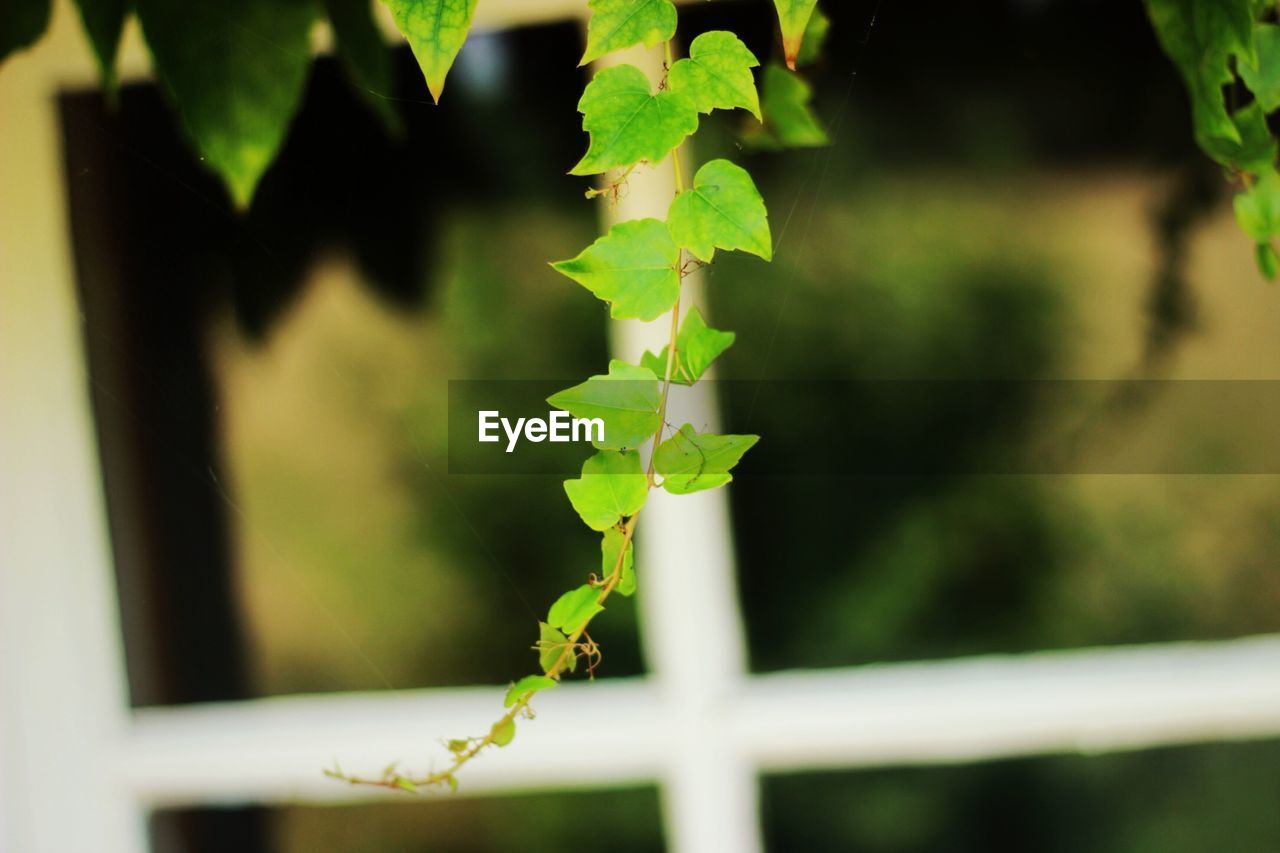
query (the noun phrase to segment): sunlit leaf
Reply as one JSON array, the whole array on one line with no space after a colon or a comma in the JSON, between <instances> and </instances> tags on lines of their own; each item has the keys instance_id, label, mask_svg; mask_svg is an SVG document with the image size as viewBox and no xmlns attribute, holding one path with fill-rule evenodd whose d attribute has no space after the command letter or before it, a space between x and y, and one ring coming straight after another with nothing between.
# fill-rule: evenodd
<instances>
[{"instance_id":1,"label":"sunlit leaf","mask_svg":"<svg viewBox=\"0 0 1280 853\"><path fill-rule=\"evenodd\" d=\"M717 487L732 481L732 476L729 472L738 462L746 451L758 441L758 435L719 435L708 433L699 433L691 426L687 424L660 445L655 455L655 468L663 477L662 487L672 494L686 494Z\"/></svg>"},{"instance_id":2,"label":"sunlit leaf","mask_svg":"<svg viewBox=\"0 0 1280 853\"><path fill-rule=\"evenodd\" d=\"M668 84L672 90L685 94L700 112L709 113L714 109L744 108L761 119L758 94L751 69L759 65L758 60L738 37L732 33L723 31L710 31L698 36L690 46L689 56L676 62L669 71Z\"/></svg>"},{"instance_id":3,"label":"sunlit leaf","mask_svg":"<svg viewBox=\"0 0 1280 853\"><path fill-rule=\"evenodd\" d=\"M530 675L522 678L510 687L504 700L504 707L510 708L525 698L539 691L555 687L559 682L544 675Z\"/></svg>"},{"instance_id":4,"label":"sunlit leaf","mask_svg":"<svg viewBox=\"0 0 1280 853\"><path fill-rule=\"evenodd\" d=\"M545 622L539 622L539 640L537 646L539 657L539 663L544 673L550 672L563 655L568 644L568 638L557 629ZM570 672L575 671L577 659L575 654L569 652L565 668Z\"/></svg>"},{"instance_id":5,"label":"sunlit leaf","mask_svg":"<svg viewBox=\"0 0 1280 853\"><path fill-rule=\"evenodd\" d=\"M692 186L675 198L669 210L668 225L671 236L677 243L705 261L713 260L716 248L747 251L769 261L772 256L772 244L765 205L749 173L729 160L717 159L704 164L696 174Z\"/></svg>"},{"instance_id":6,"label":"sunlit leaf","mask_svg":"<svg viewBox=\"0 0 1280 853\"><path fill-rule=\"evenodd\" d=\"M735 337L733 332L716 330L707 326L696 306L691 308L682 323L677 339L677 357L671 381L684 385L692 385L698 380L713 361L733 344ZM647 367L659 376L665 376L667 360L667 346L658 353L646 352L642 359L642 366Z\"/></svg>"},{"instance_id":7,"label":"sunlit leaf","mask_svg":"<svg viewBox=\"0 0 1280 853\"><path fill-rule=\"evenodd\" d=\"M642 161L656 164L698 127L698 111L686 96L669 88L653 94L648 79L640 69L632 65L622 65L599 71L586 88L577 108L583 115L583 128L591 135L587 153L570 172L575 175L597 174L612 168L629 166Z\"/></svg>"},{"instance_id":8,"label":"sunlit leaf","mask_svg":"<svg viewBox=\"0 0 1280 853\"><path fill-rule=\"evenodd\" d=\"M592 13L588 26L586 50L578 65L584 65L605 54L643 43L646 47L652 47L673 37L677 26L677 12L670 0L590 0L588 5Z\"/></svg>"},{"instance_id":9,"label":"sunlit leaf","mask_svg":"<svg viewBox=\"0 0 1280 853\"><path fill-rule=\"evenodd\" d=\"M570 635L578 631L592 618L605 608L597 602L601 592L592 586L584 585L565 593L552 605L548 614L548 624Z\"/></svg>"},{"instance_id":10,"label":"sunlit leaf","mask_svg":"<svg viewBox=\"0 0 1280 853\"><path fill-rule=\"evenodd\" d=\"M615 588L616 593L625 596L630 596L635 592L636 584L634 568L634 551L632 542L627 541L625 555L622 554L622 546L626 538L625 533L616 526L605 531L602 540L602 553L601 578L609 578L617 567L619 571L619 580ZM619 566L620 555L622 560Z\"/></svg>"},{"instance_id":11,"label":"sunlit leaf","mask_svg":"<svg viewBox=\"0 0 1280 853\"><path fill-rule=\"evenodd\" d=\"M578 418L603 419L605 427L603 440L592 439L598 449L625 450L637 448L658 429L658 410L661 394L657 377L647 368L611 360L608 375L594 375L585 382L555 394L547 400L552 406L569 412Z\"/></svg>"},{"instance_id":12,"label":"sunlit leaf","mask_svg":"<svg viewBox=\"0 0 1280 853\"><path fill-rule=\"evenodd\" d=\"M610 305L610 315L616 319L653 320L670 309L680 293L679 251L664 223L655 219L640 219L619 223L573 259L552 263L553 268L577 282Z\"/></svg>"},{"instance_id":13,"label":"sunlit leaf","mask_svg":"<svg viewBox=\"0 0 1280 853\"><path fill-rule=\"evenodd\" d=\"M620 519L633 514L643 506L647 492L647 478L637 452L600 451L589 458L583 465L580 478L564 482L564 489L573 507L587 525L594 530L603 531L617 524Z\"/></svg>"},{"instance_id":14,"label":"sunlit leaf","mask_svg":"<svg viewBox=\"0 0 1280 853\"><path fill-rule=\"evenodd\" d=\"M397 27L407 40L422 70L433 99L439 103L447 75L467 37L476 5L476 0L383 0L388 6Z\"/></svg>"},{"instance_id":15,"label":"sunlit leaf","mask_svg":"<svg viewBox=\"0 0 1280 853\"><path fill-rule=\"evenodd\" d=\"M247 206L260 179L281 146L304 89L311 57L309 32L315 9L307 0L276 0L270 3L247 0L190 3L183 0L137 0L137 12L151 52L156 73L173 98L185 126L205 162L223 177L237 206Z\"/></svg>"},{"instance_id":16,"label":"sunlit leaf","mask_svg":"<svg viewBox=\"0 0 1280 853\"><path fill-rule=\"evenodd\" d=\"M514 720L506 719L496 722L491 730L491 739L492 743L499 747L504 747L513 741L516 732L516 729Z\"/></svg>"}]
</instances>

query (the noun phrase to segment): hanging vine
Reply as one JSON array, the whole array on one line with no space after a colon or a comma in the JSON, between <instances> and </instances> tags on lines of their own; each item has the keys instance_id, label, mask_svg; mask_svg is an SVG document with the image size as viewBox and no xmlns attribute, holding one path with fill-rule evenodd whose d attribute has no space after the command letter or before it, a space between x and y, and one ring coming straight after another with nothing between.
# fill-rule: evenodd
<instances>
[{"instance_id":1,"label":"hanging vine","mask_svg":"<svg viewBox=\"0 0 1280 853\"><path fill-rule=\"evenodd\" d=\"M756 85L757 58L734 33L705 32L692 41L685 59L674 56L678 15L673 0L589 0L587 43L579 65L639 44L665 47L666 61L656 89L638 67L624 64L597 72L585 88L578 106L589 141L587 151L569 173L601 181L585 195L613 199L634 168L673 159L678 190L664 220L648 218L619 223L573 258L555 262L552 267L608 304L614 319L649 321L670 313L670 334L660 353L645 353L639 364L611 361L606 372L549 397L549 403L580 418L601 418L605 429L578 477L563 484L567 499L586 526L600 535L601 569L551 603L533 646L539 668L509 686L503 713L483 735L447 741L452 758L446 769L415 777L389 769L370 779L327 770L342 781L413 791L429 786L457 786L456 772L487 748L509 745L535 696L582 668L592 675L602 652L587 630L612 596L631 596L636 590L633 537L652 489L683 495L725 485L757 436L711 434L687 424L668 432L666 416L671 385L695 385L713 361L734 342L734 334L709 327L696 309L681 313L683 281L693 270L714 260L717 251L744 251L769 262L774 249L764 202L747 170L723 158L702 164L686 187L680 145L699 128L701 116L717 110L743 110L755 120L744 140L762 148L826 145L827 135L810 110L811 88L795 69L815 61L829 22L812 0L775 0L785 61L763 68L761 94ZM379 118L395 133L400 120L388 104L392 70L368 0L74 0L110 100L115 97L117 52L128 19L135 12L158 78L201 161L220 176L235 207L247 209L263 175L277 155L305 90L314 25L327 19L337 54ZM449 72L468 35L478 0L382 0L418 60L432 99L439 102ZM0 61L37 42L52 17L52 0L26 0L0 6Z\"/></svg>"},{"instance_id":2,"label":"hanging vine","mask_svg":"<svg viewBox=\"0 0 1280 853\"><path fill-rule=\"evenodd\" d=\"M551 396L548 403L579 418L600 418L605 427L579 477L564 482L566 498L586 526L600 535L601 568L551 603L533 646L539 669L515 681L506 692L503 714L482 735L447 741L451 758L446 768L420 775L402 774L393 765L377 777L360 777L332 769L328 775L347 782L415 792L426 787L457 787L457 772L488 748L511 744L520 721L530 718L533 698L581 668L594 673L602 652L587 630L613 596L631 596L636 588L633 539L649 494L657 488L679 496L722 486L732 481L732 470L759 437L701 432L689 423L669 432L666 416L671 384L694 385L734 340L733 333L710 328L696 308L681 315L683 282L694 268L714 261L717 251L743 251L770 261L774 250L765 203L747 170L726 159L702 163L687 186L680 146L699 129L700 116L718 110L742 110L767 123L753 74L759 60L733 32L706 31L690 43L687 57L676 60L674 45L679 16L670 0L592 0L583 64L634 45L665 46L664 74L655 88L640 68L623 64L596 72L577 104L590 143L570 175L599 177L603 184L586 195L611 197L635 167L672 158L677 188L665 220L646 218L620 222L575 257L552 263L553 268L608 304L613 319L651 321L670 313L668 344L659 352L646 352L638 365L613 359L605 372ZM806 90L799 99L784 92L767 132L775 145L797 136L797 123L818 127L808 111ZM777 1L788 63L794 66L816 3ZM825 135L799 133L803 145L825 142ZM649 448L648 463L642 462L641 447Z\"/></svg>"}]
</instances>

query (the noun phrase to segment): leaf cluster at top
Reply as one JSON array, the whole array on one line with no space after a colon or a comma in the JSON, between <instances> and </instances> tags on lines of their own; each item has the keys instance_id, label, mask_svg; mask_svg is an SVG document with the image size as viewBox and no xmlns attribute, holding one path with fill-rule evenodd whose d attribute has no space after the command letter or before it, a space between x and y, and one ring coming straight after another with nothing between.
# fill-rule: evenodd
<instances>
[{"instance_id":1,"label":"leaf cluster at top","mask_svg":"<svg viewBox=\"0 0 1280 853\"><path fill-rule=\"evenodd\" d=\"M1234 202L1240 227L1256 242L1258 267L1267 278L1275 278L1280 262L1271 241L1280 234L1280 221L1270 213L1280 207L1280 180L1276 179L1277 140L1268 125L1268 116L1280 107L1280 27L1275 23L1276 6L1262 0L1146 0L1146 8L1161 45L1180 71L1189 94L1195 139L1204 152L1237 176L1244 191ZM1228 103L1228 89L1246 92L1252 100Z\"/></svg>"}]
</instances>

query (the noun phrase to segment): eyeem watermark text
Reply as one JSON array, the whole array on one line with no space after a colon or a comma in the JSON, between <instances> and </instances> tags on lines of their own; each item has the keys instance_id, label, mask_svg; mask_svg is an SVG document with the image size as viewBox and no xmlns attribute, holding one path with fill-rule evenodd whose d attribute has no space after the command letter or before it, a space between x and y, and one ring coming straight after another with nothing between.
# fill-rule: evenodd
<instances>
[{"instance_id":1,"label":"eyeem watermark text","mask_svg":"<svg viewBox=\"0 0 1280 853\"><path fill-rule=\"evenodd\" d=\"M498 410L480 410L478 414L478 441L484 443L498 443L501 439L497 432L500 426L507 439L506 453L512 453L521 437L536 444L545 441L556 443L604 441L604 420L599 418L573 418L568 412L560 411L548 412L548 418L517 418L513 424L508 418L502 417Z\"/></svg>"}]
</instances>

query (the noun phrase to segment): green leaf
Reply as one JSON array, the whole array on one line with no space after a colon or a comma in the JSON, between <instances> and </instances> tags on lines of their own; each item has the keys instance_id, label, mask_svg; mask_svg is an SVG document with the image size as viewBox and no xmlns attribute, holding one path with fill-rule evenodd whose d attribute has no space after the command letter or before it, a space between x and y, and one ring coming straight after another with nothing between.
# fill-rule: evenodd
<instances>
[{"instance_id":1,"label":"green leaf","mask_svg":"<svg viewBox=\"0 0 1280 853\"><path fill-rule=\"evenodd\" d=\"M468 34L477 0L384 0L390 10L396 26L406 38L422 70L432 97L438 103L449 71Z\"/></svg>"},{"instance_id":2,"label":"green leaf","mask_svg":"<svg viewBox=\"0 0 1280 853\"><path fill-rule=\"evenodd\" d=\"M597 602L600 595L600 591L589 585L583 585L575 589L565 593L551 606L548 616L548 623L570 635L578 631L593 617L605 608Z\"/></svg>"},{"instance_id":3,"label":"green leaf","mask_svg":"<svg viewBox=\"0 0 1280 853\"><path fill-rule=\"evenodd\" d=\"M1260 243L1255 246L1255 258L1260 274L1269 281L1275 281L1280 270L1280 258L1270 243Z\"/></svg>"},{"instance_id":4,"label":"green leaf","mask_svg":"<svg viewBox=\"0 0 1280 853\"><path fill-rule=\"evenodd\" d=\"M584 462L580 478L564 482L564 489L573 507L588 526L594 530L603 531L617 524L620 518L632 515L643 506L647 493L647 478L637 452L600 451Z\"/></svg>"},{"instance_id":5,"label":"green leaf","mask_svg":"<svg viewBox=\"0 0 1280 853\"><path fill-rule=\"evenodd\" d=\"M1227 112L1222 89L1233 80L1229 59L1233 55L1246 62L1254 62L1252 34L1253 18L1249 0L1147 0L1147 11L1162 47L1182 73L1191 98L1196 138L1203 148L1207 140L1220 139L1239 142L1238 133Z\"/></svg>"},{"instance_id":6,"label":"green leaf","mask_svg":"<svg viewBox=\"0 0 1280 853\"><path fill-rule=\"evenodd\" d=\"M579 67L603 55L642 43L648 48L674 37L677 25L677 10L670 0L590 0L588 5L592 12L588 26L587 45Z\"/></svg>"},{"instance_id":7,"label":"green leaf","mask_svg":"<svg viewBox=\"0 0 1280 853\"><path fill-rule=\"evenodd\" d=\"M774 0L778 14L787 66L792 69L796 68L796 63L810 18L816 6L816 0Z\"/></svg>"},{"instance_id":8,"label":"green leaf","mask_svg":"<svg viewBox=\"0 0 1280 853\"><path fill-rule=\"evenodd\" d=\"M417 793L419 788L408 778L401 776L396 776L394 782L397 787L409 793Z\"/></svg>"},{"instance_id":9,"label":"green leaf","mask_svg":"<svg viewBox=\"0 0 1280 853\"><path fill-rule=\"evenodd\" d=\"M729 160L717 159L704 164L695 175L692 187L677 196L671 205L668 216L668 226L671 236L677 243L705 261L712 261L716 248L747 251L769 261L772 256L771 238L765 205L749 173Z\"/></svg>"},{"instance_id":10,"label":"green leaf","mask_svg":"<svg viewBox=\"0 0 1280 853\"><path fill-rule=\"evenodd\" d=\"M661 394L657 377L648 369L612 359L607 376L594 375L585 382L555 394L547 400L552 406L569 412L579 418L601 418L605 423L604 440L592 440L598 449L621 450L634 449L657 430L659 422L658 410Z\"/></svg>"},{"instance_id":11,"label":"green leaf","mask_svg":"<svg viewBox=\"0 0 1280 853\"><path fill-rule=\"evenodd\" d=\"M1231 118L1237 133L1237 141L1219 137L1211 137L1200 140L1201 146L1206 153L1221 164L1248 172L1258 171L1270 168L1276 159L1277 145L1268 127L1261 105L1256 101L1234 113Z\"/></svg>"},{"instance_id":12,"label":"green leaf","mask_svg":"<svg viewBox=\"0 0 1280 853\"><path fill-rule=\"evenodd\" d=\"M544 673L551 671L569 644L566 636L557 629L544 622L539 622L540 633L537 648L539 655L539 663ZM576 654L570 653L565 668L572 673L576 668L577 659Z\"/></svg>"},{"instance_id":13,"label":"green leaf","mask_svg":"<svg viewBox=\"0 0 1280 853\"><path fill-rule=\"evenodd\" d=\"M6 0L0 7L0 62L16 50L30 46L45 32L50 18L51 8L50 0Z\"/></svg>"},{"instance_id":14,"label":"green leaf","mask_svg":"<svg viewBox=\"0 0 1280 853\"><path fill-rule=\"evenodd\" d=\"M698 127L698 112L686 96L669 88L653 95L648 79L640 69L632 65L622 65L599 71L586 88L577 108L583 115L583 128L591 135L588 152L569 174L588 175L600 173L612 168L630 166L641 161L656 164Z\"/></svg>"},{"instance_id":15,"label":"green leaf","mask_svg":"<svg viewBox=\"0 0 1280 853\"><path fill-rule=\"evenodd\" d=\"M207 164L222 176L237 207L246 207L260 179L281 146L304 90L311 57L309 34L315 8L305 0L277 0L268 4L254 0L219 0L217 4L179 0L137 0L137 10L157 74L173 98L185 126Z\"/></svg>"},{"instance_id":16,"label":"green leaf","mask_svg":"<svg viewBox=\"0 0 1280 853\"><path fill-rule=\"evenodd\" d=\"M1241 229L1257 243L1267 243L1272 237L1280 236L1280 177L1274 169L1269 169L1261 174L1248 190L1235 196L1233 201L1236 218Z\"/></svg>"},{"instance_id":17,"label":"green leaf","mask_svg":"<svg viewBox=\"0 0 1280 853\"><path fill-rule=\"evenodd\" d=\"M121 35L128 11L128 0L76 0L83 26L91 44L99 69L104 88L110 92L114 91L116 83L115 62Z\"/></svg>"},{"instance_id":18,"label":"green leaf","mask_svg":"<svg viewBox=\"0 0 1280 853\"><path fill-rule=\"evenodd\" d=\"M734 33L722 31L710 31L698 36L690 46L689 57L676 62L669 70L668 81L670 89L684 93L700 113L709 113L714 109L745 108L760 120L761 114L754 78L751 69L759 65L758 59Z\"/></svg>"},{"instance_id":19,"label":"green leaf","mask_svg":"<svg viewBox=\"0 0 1280 853\"><path fill-rule=\"evenodd\" d=\"M391 54L378 29L372 13L372 0L325 0L326 10L335 36L337 52L348 72L355 87L392 136L403 135L403 125L390 97L394 88Z\"/></svg>"},{"instance_id":20,"label":"green leaf","mask_svg":"<svg viewBox=\"0 0 1280 853\"><path fill-rule=\"evenodd\" d=\"M491 742L499 747L504 747L513 741L516 731L514 720L508 719L503 719L494 724L490 734Z\"/></svg>"},{"instance_id":21,"label":"green leaf","mask_svg":"<svg viewBox=\"0 0 1280 853\"><path fill-rule=\"evenodd\" d=\"M797 67L812 64L819 59L829 31L830 21L820 7L814 9L804 33L802 42L796 58Z\"/></svg>"},{"instance_id":22,"label":"green leaf","mask_svg":"<svg viewBox=\"0 0 1280 853\"><path fill-rule=\"evenodd\" d=\"M666 225L658 219L640 219L618 223L575 258L553 263L553 268L580 284L610 305L610 315L616 319L653 320L672 308L680 293L679 249L673 241Z\"/></svg>"},{"instance_id":23,"label":"green leaf","mask_svg":"<svg viewBox=\"0 0 1280 853\"><path fill-rule=\"evenodd\" d=\"M731 470L746 451L758 441L758 436L722 435L699 433L690 425L686 425L659 446L655 455L655 468L664 478L662 485L671 494L686 494L720 486L732 481Z\"/></svg>"},{"instance_id":24,"label":"green leaf","mask_svg":"<svg viewBox=\"0 0 1280 853\"><path fill-rule=\"evenodd\" d=\"M504 707L509 708L515 705L526 697L539 691L555 687L559 682L544 675L530 675L522 678L510 687L504 700Z\"/></svg>"},{"instance_id":25,"label":"green leaf","mask_svg":"<svg viewBox=\"0 0 1280 853\"><path fill-rule=\"evenodd\" d=\"M1272 24L1257 24L1253 32L1256 61L1242 60L1237 67L1241 77L1262 107L1268 113L1280 107L1280 26Z\"/></svg>"},{"instance_id":26,"label":"green leaf","mask_svg":"<svg viewBox=\"0 0 1280 853\"><path fill-rule=\"evenodd\" d=\"M630 596L635 592L636 586L634 567L634 554L633 543L626 540L626 534L619 528L613 527L603 531L602 548L601 577L607 579L619 565L618 561L621 553L623 542L626 541L626 551L622 558L619 581L615 587L617 593L624 596Z\"/></svg>"},{"instance_id":27,"label":"green leaf","mask_svg":"<svg viewBox=\"0 0 1280 853\"><path fill-rule=\"evenodd\" d=\"M774 63L765 67L762 89L762 101L763 127L748 137L747 141L758 147L773 149L822 146L829 144L828 136L811 111L809 104L812 97L812 88L803 78Z\"/></svg>"},{"instance_id":28,"label":"green leaf","mask_svg":"<svg viewBox=\"0 0 1280 853\"><path fill-rule=\"evenodd\" d=\"M733 344L736 337L734 333L714 329L707 326L696 306L690 309L683 322L677 338L677 358L671 381L684 385L691 385L698 381L712 362ZM642 359L642 366L647 367L659 376L665 376L667 357L667 346L657 354L646 352Z\"/></svg>"}]
</instances>

